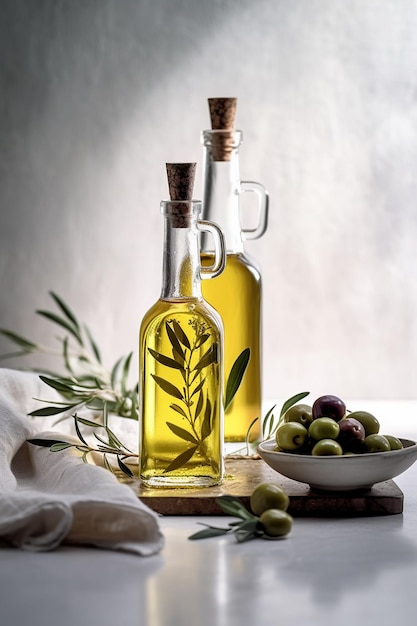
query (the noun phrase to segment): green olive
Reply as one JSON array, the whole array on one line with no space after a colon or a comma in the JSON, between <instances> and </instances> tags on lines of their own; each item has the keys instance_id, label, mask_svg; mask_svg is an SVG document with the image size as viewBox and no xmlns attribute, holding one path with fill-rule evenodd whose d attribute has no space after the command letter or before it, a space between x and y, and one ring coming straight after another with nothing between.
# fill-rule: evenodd
<instances>
[{"instance_id":1,"label":"green olive","mask_svg":"<svg viewBox=\"0 0 417 626\"><path fill-rule=\"evenodd\" d=\"M308 426L312 420L312 409L310 405L304 404L296 404L289 408L285 413L283 417L284 422L298 422L302 424L308 428Z\"/></svg>"},{"instance_id":2,"label":"green olive","mask_svg":"<svg viewBox=\"0 0 417 626\"><path fill-rule=\"evenodd\" d=\"M309 436L313 439L317 441L324 439L337 439L340 429L338 422L328 417L321 417L314 420L310 425L308 431Z\"/></svg>"},{"instance_id":3,"label":"green olive","mask_svg":"<svg viewBox=\"0 0 417 626\"><path fill-rule=\"evenodd\" d=\"M354 411L345 417L353 418L357 420L364 426L365 432L365 437L371 434L375 434L379 433L380 425L378 420L375 416L370 413L366 411Z\"/></svg>"},{"instance_id":4,"label":"green olive","mask_svg":"<svg viewBox=\"0 0 417 626\"><path fill-rule=\"evenodd\" d=\"M263 512L260 517L260 522L267 536L272 537L282 537L288 534L292 528L293 519L287 512L276 509L270 509Z\"/></svg>"},{"instance_id":5,"label":"green olive","mask_svg":"<svg viewBox=\"0 0 417 626\"><path fill-rule=\"evenodd\" d=\"M369 435L365 437L363 444L364 446L365 452L383 452L391 450L390 444L388 440L385 436L378 434L374 433Z\"/></svg>"},{"instance_id":6,"label":"green olive","mask_svg":"<svg viewBox=\"0 0 417 626\"><path fill-rule=\"evenodd\" d=\"M390 445L390 449L393 450L398 450L403 448L403 444L402 444L401 440L394 436L390 435L384 435L384 436L388 441Z\"/></svg>"},{"instance_id":7,"label":"green olive","mask_svg":"<svg viewBox=\"0 0 417 626\"><path fill-rule=\"evenodd\" d=\"M278 509L284 511L286 511L289 505L289 497L282 488L277 485L268 483L262 483L255 488L250 497L250 506L254 514L259 516L265 511L269 509Z\"/></svg>"},{"instance_id":8,"label":"green olive","mask_svg":"<svg viewBox=\"0 0 417 626\"><path fill-rule=\"evenodd\" d=\"M343 450L341 446L338 442L333 439L322 439L315 444L312 450L311 454L315 456L336 456L343 455Z\"/></svg>"},{"instance_id":9,"label":"green olive","mask_svg":"<svg viewBox=\"0 0 417 626\"><path fill-rule=\"evenodd\" d=\"M279 448L285 451L294 451L302 447L306 441L308 433L306 428L300 422L285 422L277 429L276 436L276 441Z\"/></svg>"}]
</instances>

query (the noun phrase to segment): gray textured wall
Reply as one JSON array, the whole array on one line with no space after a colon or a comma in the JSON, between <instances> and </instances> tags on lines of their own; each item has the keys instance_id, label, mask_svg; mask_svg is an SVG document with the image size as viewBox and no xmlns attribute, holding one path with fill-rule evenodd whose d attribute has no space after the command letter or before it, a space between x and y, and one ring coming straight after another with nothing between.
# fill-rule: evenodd
<instances>
[{"instance_id":1,"label":"gray textured wall","mask_svg":"<svg viewBox=\"0 0 417 626\"><path fill-rule=\"evenodd\" d=\"M162 221L158 202L167 195L164 163L173 160L197 160L199 168L196 195L200 195L202 155L199 132L208 125L207 96L235 95L239 98L237 126L245 132L240 164L242 178L258 180L269 188L271 203L270 229L264 238L247 246L264 270L264 389L266 397L284 397L301 390L335 393L352 398L416 398L417 312L416 198L417 194L417 2L408 0L106 0L0 0L0 325L48 343L53 326L33 313L38 308L49 308L49 289L60 293L93 329L109 365L120 355L137 349L138 326L145 311L160 295ZM0 353L7 351L11 344L1 339Z\"/></svg>"}]
</instances>

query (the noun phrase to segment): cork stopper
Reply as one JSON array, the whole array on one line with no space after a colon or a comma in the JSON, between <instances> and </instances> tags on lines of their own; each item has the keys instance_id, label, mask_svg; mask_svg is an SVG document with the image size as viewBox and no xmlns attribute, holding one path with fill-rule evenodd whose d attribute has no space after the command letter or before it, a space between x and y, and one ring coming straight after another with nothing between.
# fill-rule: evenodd
<instances>
[{"instance_id":1,"label":"cork stopper","mask_svg":"<svg viewBox=\"0 0 417 626\"><path fill-rule=\"evenodd\" d=\"M237 103L237 98L231 97L227 98L208 98L211 122L211 126L213 130L233 130L235 125L235 119Z\"/></svg>"},{"instance_id":2,"label":"cork stopper","mask_svg":"<svg viewBox=\"0 0 417 626\"><path fill-rule=\"evenodd\" d=\"M170 199L169 208L169 212L172 218L172 225L176 228L184 228L189 226L192 209L192 203L193 191L196 167L196 163L166 163L166 167Z\"/></svg>"},{"instance_id":3,"label":"cork stopper","mask_svg":"<svg viewBox=\"0 0 417 626\"><path fill-rule=\"evenodd\" d=\"M210 98L208 99L212 130L219 132L213 133L212 144L212 157L214 161L230 161L233 147L235 120L237 104L237 98L231 97L224 97L222 98Z\"/></svg>"},{"instance_id":4,"label":"cork stopper","mask_svg":"<svg viewBox=\"0 0 417 626\"><path fill-rule=\"evenodd\" d=\"M192 200L195 175L196 167L196 163L166 163L166 166L168 182L170 198L173 201L181 201Z\"/></svg>"}]
</instances>

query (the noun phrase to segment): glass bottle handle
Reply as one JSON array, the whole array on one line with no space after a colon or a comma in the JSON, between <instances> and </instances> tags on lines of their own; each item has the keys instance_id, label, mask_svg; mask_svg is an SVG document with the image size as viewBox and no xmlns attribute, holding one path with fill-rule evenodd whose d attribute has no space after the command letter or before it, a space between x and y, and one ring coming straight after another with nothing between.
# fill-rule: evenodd
<instances>
[{"instance_id":1,"label":"glass bottle handle","mask_svg":"<svg viewBox=\"0 0 417 626\"><path fill-rule=\"evenodd\" d=\"M269 196L264 186L259 183L251 181L240 181L240 187L242 192L253 192L257 195L258 201L259 220L256 228L250 229L242 229L242 235L245 240L252 240L260 238L265 232L267 228L268 222Z\"/></svg>"},{"instance_id":2,"label":"glass bottle handle","mask_svg":"<svg viewBox=\"0 0 417 626\"><path fill-rule=\"evenodd\" d=\"M207 232L212 235L214 243L214 263L210 266L202 266L200 269L200 275L201 279L209 279L214 278L224 271L226 260L226 250L224 237L223 233L217 224L209 221L199 220L196 225L200 231Z\"/></svg>"}]
</instances>

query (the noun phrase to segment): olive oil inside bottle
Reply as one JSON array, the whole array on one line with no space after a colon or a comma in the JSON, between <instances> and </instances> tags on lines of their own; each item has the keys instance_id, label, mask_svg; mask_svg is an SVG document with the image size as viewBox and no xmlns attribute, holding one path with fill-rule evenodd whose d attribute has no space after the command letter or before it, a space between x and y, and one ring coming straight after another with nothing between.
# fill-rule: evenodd
<instances>
[{"instance_id":1,"label":"olive oil inside bottle","mask_svg":"<svg viewBox=\"0 0 417 626\"><path fill-rule=\"evenodd\" d=\"M222 274L214 279L203 283L202 290L205 299L220 315L223 321L225 342L224 347L224 371L227 378L235 360L244 349L250 348L250 359L246 373L229 409L225 412L224 423L224 439L229 442L244 441L250 426L255 418L259 418L250 431L250 441L255 440L259 435L261 396L261 282L260 273L244 253L228 254L226 258L226 267ZM201 255L202 267L212 264L212 254L208 252Z\"/></svg>"},{"instance_id":2,"label":"olive oil inside bottle","mask_svg":"<svg viewBox=\"0 0 417 626\"><path fill-rule=\"evenodd\" d=\"M220 482L223 474L223 460L222 439L223 409L219 400L219 391L222 387L222 370L221 365L222 337L218 326L219 322L217 314L200 299L173 302L160 299L148 312L142 322L140 334L140 351L143 356L141 365L142 423L140 450L140 475L144 484L150 486L211 486Z\"/></svg>"}]
</instances>

